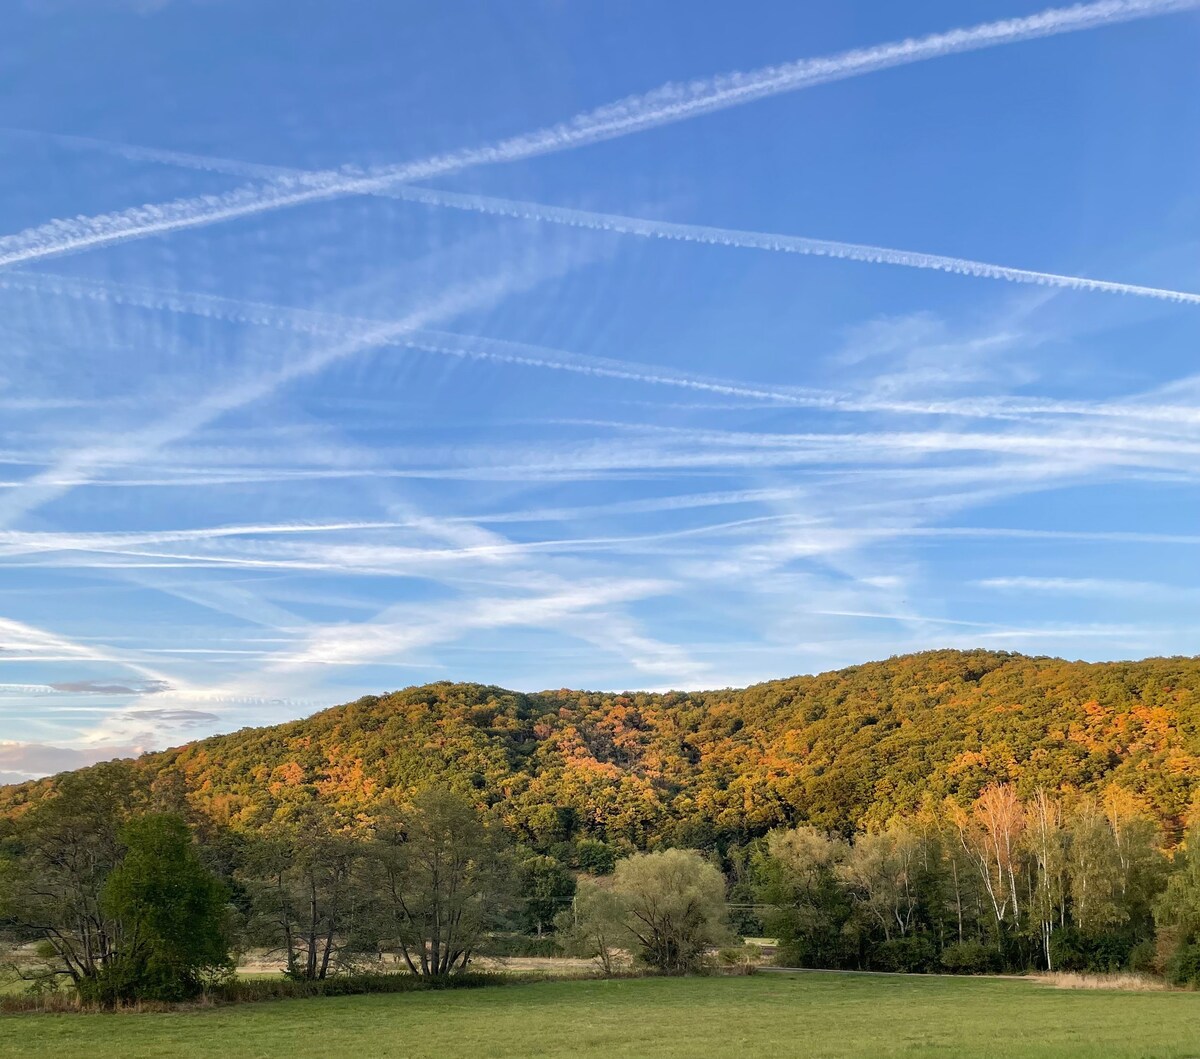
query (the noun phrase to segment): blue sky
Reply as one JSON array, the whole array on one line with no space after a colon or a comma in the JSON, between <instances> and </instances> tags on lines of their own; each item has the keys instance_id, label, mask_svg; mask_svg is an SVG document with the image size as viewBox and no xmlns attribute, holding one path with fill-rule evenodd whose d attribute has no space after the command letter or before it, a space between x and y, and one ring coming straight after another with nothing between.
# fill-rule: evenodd
<instances>
[{"instance_id":1,"label":"blue sky","mask_svg":"<svg viewBox=\"0 0 1200 1059\"><path fill-rule=\"evenodd\" d=\"M445 678L517 687L688 688L737 685L938 646L983 647L1088 659L1195 653L1200 621L1200 191L1200 13L1184 0L1113 0L1060 12L1010 0L962 4L474 3L26 0L0 12L0 780L14 779L307 712L366 693Z\"/></svg>"}]
</instances>

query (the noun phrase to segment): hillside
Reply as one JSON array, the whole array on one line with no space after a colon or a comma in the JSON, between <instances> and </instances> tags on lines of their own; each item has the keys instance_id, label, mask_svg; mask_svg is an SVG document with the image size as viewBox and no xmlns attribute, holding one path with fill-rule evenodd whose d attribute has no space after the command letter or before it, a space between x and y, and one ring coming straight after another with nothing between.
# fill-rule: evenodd
<instances>
[{"instance_id":1,"label":"hillside","mask_svg":"<svg viewBox=\"0 0 1200 1059\"><path fill-rule=\"evenodd\" d=\"M971 799L990 781L1013 781L1019 789L1092 790L1114 782L1142 796L1171 832L1177 830L1200 781L1200 657L1092 664L980 651L934 651L736 690L663 694L560 691L525 694L474 684L439 683L361 699L292 723L217 736L140 759L160 789L185 789L196 808L237 827L255 828L315 796L353 815L383 796L441 779L477 792L521 839L541 849L592 837L626 849L672 840L698 846L742 840L779 824L803 821L842 831L915 808L924 797ZM0 811L12 811L48 788L46 781L0 789Z\"/></svg>"}]
</instances>

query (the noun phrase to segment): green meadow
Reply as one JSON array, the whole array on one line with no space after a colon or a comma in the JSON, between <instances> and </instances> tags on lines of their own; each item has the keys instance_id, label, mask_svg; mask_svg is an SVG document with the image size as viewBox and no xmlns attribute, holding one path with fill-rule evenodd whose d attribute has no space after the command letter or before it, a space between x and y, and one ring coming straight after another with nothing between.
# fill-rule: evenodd
<instances>
[{"instance_id":1,"label":"green meadow","mask_svg":"<svg viewBox=\"0 0 1200 1059\"><path fill-rule=\"evenodd\" d=\"M1200 994L1057 989L1027 981L799 973L711 978L552 981L475 990L269 1002L159 1014L25 1015L0 1017L0 1056L40 1059L87 1055L91 1059L260 1059L316 1054L326 1059L418 1059L598 1056L720 1059L747 1056L801 1056L823 1059L850 1057L943 1056L955 1059L1076 1059L1178 1059L1200 1056Z\"/></svg>"}]
</instances>

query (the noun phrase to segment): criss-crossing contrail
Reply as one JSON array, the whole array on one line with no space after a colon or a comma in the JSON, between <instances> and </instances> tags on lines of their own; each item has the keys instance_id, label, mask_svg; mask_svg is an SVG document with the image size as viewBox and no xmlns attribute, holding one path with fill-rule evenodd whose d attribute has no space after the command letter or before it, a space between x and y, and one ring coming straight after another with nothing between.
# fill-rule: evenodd
<instances>
[{"instance_id":1,"label":"criss-crossing contrail","mask_svg":"<svg viewBox=\"0 0 1200 1059\"><path fill-rule=\"evenodd\" d=\"M1200 411L1188 404L1149 403L1143 398L1133 401L1076 401L1030 397L890 398L811 388L782 387L701 375L664 366L581 354L520 342L422 328L391 337L380 344L464 360L479 360L687 390L795 407L844 412L880 412L907 415L1010 419L1051 416L1142 420L1191 427L1200 424ZM0 273L0 290L29 291L80 300L190 315L238 324L283 330L322 338L377 333L388 325L385 320L256 302L205 293L167 290L44 273L13 271Z\"/></svg>"},{"instance_id":2,"label":"criss-crossing contrail","mask_svg":"<svg viewBox=\"0 0 1200 1059\"><path fill-rule=\"evenodd\" d=\"M0 500L0 529L6 529L22 516L65 493L98 469L133 462L164 446L180 440L223 415L265 397L287 383L320 372L330 365L362 352L394 343L405 335L470 310L488 306L518 290L527 290L549 274L549 269L524 269L503 271L451 289L409 311L403 318L379 322L350 334L340 333L335 340L261 375L202 394L162 418L106 443L88 446L62 456L55 465L23 482L9 495Z\"/></svg>"},{"instance_id":3,"label":"criss-crossing contrail","mask_svg":"<svg viewBox=\"0 0 1200 1059\"><path fill-rule=\"evenodd\" d=\"M482 165L515 161L603 141L780 94L944 56L1196 9L1200 0L1099 0L1019 18L1003 20L745 72L736 72L685 83L670 83L648 93L631 96L557 124L480 147L442 154L409 163L363 170L351 167L311 172L300 178L281 178L222 194L184 198L101 215L62 218L0 239L0 267L152 235L192 228L342 196L373 193L403 183Z\"/></svg>"},{"instance_id":4,"label":"criss-crossing contrail","mask_svg":"<svg viewBox=\"0 0 1200 1059\"><path fill-rule=\"evenodd\" d=\"M828 239L682 223L400 184L378 189L373 194L415 203L625 235L822 257L945 272L958 275L1082 291L1136 296L1186 304L1200 304L1200 293L1001 265L960 257ZM310 176L303 171L215 157L73 137L53 137L58 140L104 150L127 158L244 177L303 180Z\"/></svg>"}]
</instances>

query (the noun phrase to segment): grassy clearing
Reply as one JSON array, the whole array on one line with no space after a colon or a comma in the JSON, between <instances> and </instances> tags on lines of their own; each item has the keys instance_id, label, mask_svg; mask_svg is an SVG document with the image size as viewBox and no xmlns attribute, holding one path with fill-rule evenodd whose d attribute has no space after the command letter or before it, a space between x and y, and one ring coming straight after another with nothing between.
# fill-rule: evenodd
<instances>
[{"instance_id":1,"label":"grassy clearing","mask_svg":"<svg viewBox=\"0 0 1200 1059\"><path fill-rule=\"evenodd\" d=\"M40 1059L86 1054L91 1059L146 1059L180 1055L193 1059L251 1059L308 1054L314 1047L328 1059L365 1056L416 1059L599 1056L721 1059L754 1054L839 1059L847 1057L940 1056L956 1059L1179 1059L1200 1055L1200 994L1057 990L1025 981L872 977L809 973L725 978L545 982L471 991L367 996L256 1004L168 1014L22 1016L0 1017L0 1055Z\"/></svg>"}]
</instances>

